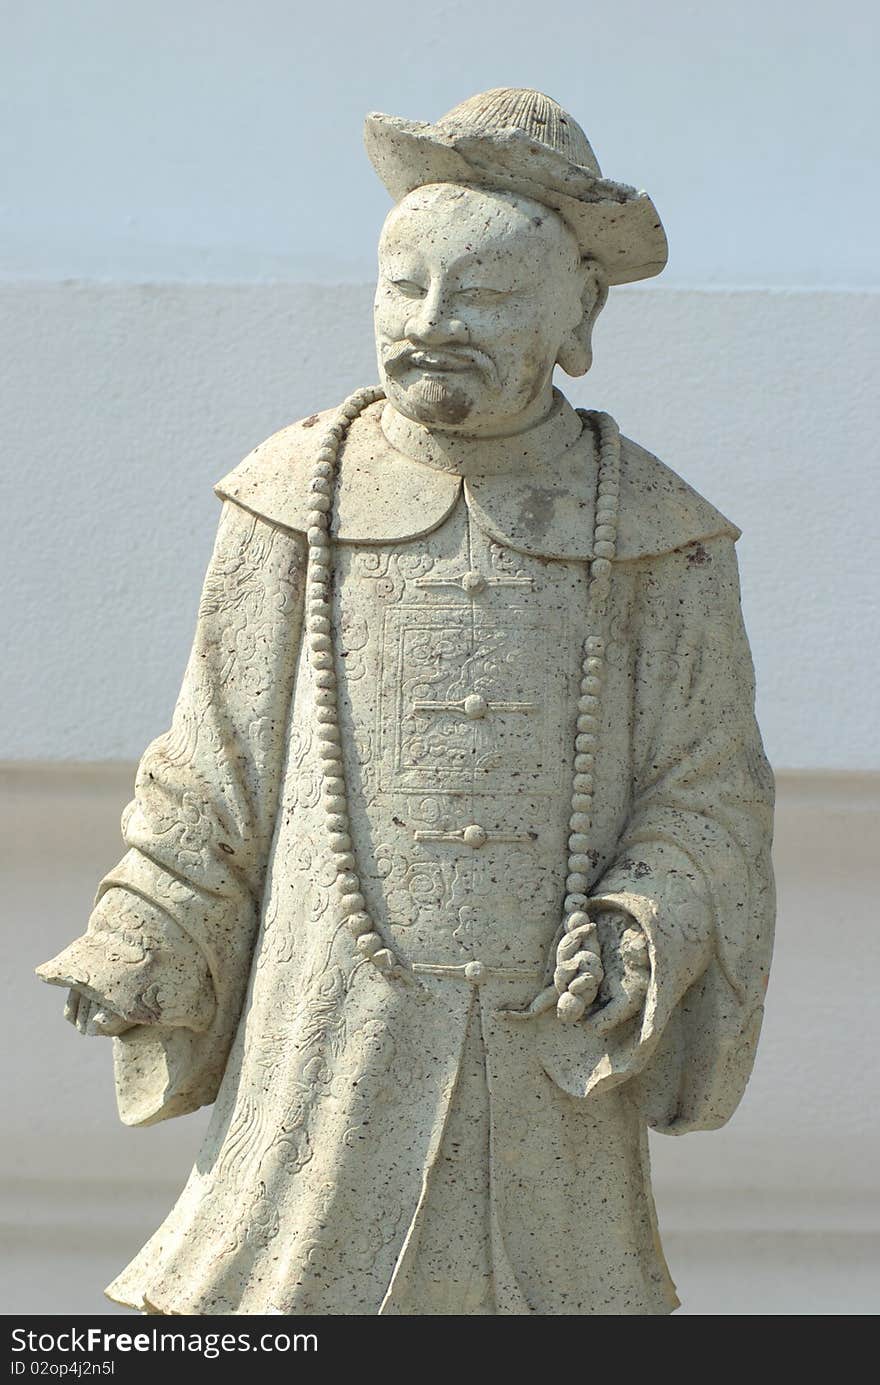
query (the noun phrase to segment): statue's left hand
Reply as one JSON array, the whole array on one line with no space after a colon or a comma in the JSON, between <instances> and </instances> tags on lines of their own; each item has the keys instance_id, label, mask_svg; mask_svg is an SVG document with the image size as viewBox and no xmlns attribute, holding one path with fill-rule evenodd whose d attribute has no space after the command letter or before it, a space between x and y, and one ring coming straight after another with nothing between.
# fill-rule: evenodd
<instances>
[{"instance_id":1,"label":"statue's left hand","mask_svg":"<svg viewBox=\"0 0 880 1385\"><path fill-rule=\"evenodd\" d=\"M646 995L650 976L650 965L646 938L641 928L630 916L610 911L594 919L578 914L571 916L568 929L557 946L553 983L537 996L523 1016L540 1014L554 1007L561 1023L573 1023L584 1018L600 1033L606 1033L638 1015Z\"/></svg>"},{"instance_id":2,"label":"statue's left hand","mask_svg":"<svg viewBox=\"0 0 880 1385\"><path fill-rule=\"evenodd\" d=\"M646 936L630 916L611 914L600 916L599 926L605 975L597 997L597 1007L589 1020L599 1033L607 1033L640 1013L647 992L650 976L650 965Z\"/></svg>"},{"instance_id":3,"label":"statue's left hand","mask_svg":"<svg viewBox=\"0 0 880 1385\"><path fill-rule=\"evenodd\" d=\"M132 1027L131 1023L74 987L68 993L63 1017L69 1022L83 1035L117 1036Z\"/></svg>"}]
</instances>

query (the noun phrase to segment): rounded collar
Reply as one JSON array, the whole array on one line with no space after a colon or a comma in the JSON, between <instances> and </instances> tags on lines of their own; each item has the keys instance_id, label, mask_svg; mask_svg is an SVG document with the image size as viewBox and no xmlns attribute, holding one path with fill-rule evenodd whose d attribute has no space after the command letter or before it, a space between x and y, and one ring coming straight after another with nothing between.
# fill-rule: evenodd
<instances>
[{"instance_id":1,"label":"rounded collar","mask_svg":"<svg viewBox=\"0 0 880 1385\"><path fill-rule=\"evenodd\" d=\"M591 560L598 467L593 430L561 397L549 416L535 428L514 438L488 440L454 439L456 458L450 455L448 435L437 450L437 435L408 422L409 454L382 429L383 403L372 404L355 420L344 446L335 497L333 535L339 543L371 545L407 542L439 528L463 496L474 522L492 539L514 550L549 559ZM618 562L654 556L721 534L739 537L736 527L651 454L624 437L622 441ZM313 504L310 479L323 428L335 421L336 409L286 427L258 447L216 487L218 494L273 524L305 534ZM474 466L470 473L451 469L453 461ZM572 443L563 445L572 432L572 419L579 430ZM417 442L425 444L416 458L410 454ZM398 414L390 424L396 434Z\"/></svg>"},{"instance_id":2,"label":"rounded collar","mask_svg":"<svg viewBox=\"0 0 880 1385\"><path fill-rule=\"evenodd\" d=\"M405 417L387 401L381 415L381 428L386 439L395 450L413 461L464 477L528 473L552 469L553 463L579 439L583 429L583 421L561 393L554 388L552 409L542 421L517 434L501 437L476 437L430 429Z\"/></svg>"}]
</instances>

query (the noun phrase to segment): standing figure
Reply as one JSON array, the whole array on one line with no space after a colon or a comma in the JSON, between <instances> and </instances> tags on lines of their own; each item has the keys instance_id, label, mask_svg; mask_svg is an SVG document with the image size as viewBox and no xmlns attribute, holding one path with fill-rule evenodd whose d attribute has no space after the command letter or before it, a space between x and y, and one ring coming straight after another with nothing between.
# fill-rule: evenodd
<instances>
[{"instance_id":1,"label":"standing figure","mask_svg":"<svg viewBox=\"0 0 880 1385\"><path fill-rule=\"evenodd\" d=\"M602 412L575 411L552 383L555 365L573 377L589 370L592 328L611 286L658 274L666 260L665 235L649 197L603 177L582 129L538 91L498 89L467 100L434 126L373 114L366 122L366 149L395 202L382 231L374 318L381 384L279 431L217 486L225 507L203 592L194 647L170 730L146 750L122 825L128 852L102 882L87 932L38 973L70 991L66 1014L81 1032L112 1035L121 1120L144 1125L214 1102L213 1118L187 1185L166 1221L106 1292L116 1301L159 1314L668 1314L678 1304L660 1247L649 1179L647 1127L673 1134L722 1126L736 1107L752 1066L770 957L772 782L753 715L753 671L741 617L733 525Z\"/></svg>"}]
</instances>

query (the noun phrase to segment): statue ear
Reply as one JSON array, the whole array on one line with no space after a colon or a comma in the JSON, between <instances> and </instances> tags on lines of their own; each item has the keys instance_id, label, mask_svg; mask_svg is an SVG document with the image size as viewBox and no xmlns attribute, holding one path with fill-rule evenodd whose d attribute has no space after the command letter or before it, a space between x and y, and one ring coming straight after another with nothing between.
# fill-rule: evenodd
<instances>
[{"instance_id":1,"label":"statue ear","mask_svg":"<svg viewBox=\"0 0 880 1385\"><path fill-rule=\"evenodd\" d=\"M580 320L561 342L557 356L557 364L570 376L584 375L592 365L592 332L595 321L607 301L608 289L607 277L602 265L593 257L585 257L580 264L582 279L581 302L582 314Z\"/></svg>"}]
</instances>

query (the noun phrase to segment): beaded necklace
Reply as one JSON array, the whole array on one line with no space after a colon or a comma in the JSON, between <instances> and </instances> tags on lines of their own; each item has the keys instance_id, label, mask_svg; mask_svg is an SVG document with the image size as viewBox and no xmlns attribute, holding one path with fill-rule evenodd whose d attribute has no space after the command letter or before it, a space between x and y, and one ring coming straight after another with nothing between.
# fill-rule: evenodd
<instances>
[{"instance_id":1,"label":"beaded necklace","mask_svg":"<svg viewBox=\"0 0 880 1385\"><path fill-rule=\"evenodd\" d=\"M310 507L307 522L308 559L305 627L309 662L315 679L317 735L322 772L321 799L342 914L355 941L356 951L384 974L408 975L367 910L351 835L338 706L338 685L332 635L331 583L333 566L330 524L342 444L354 420L365 409L385 396L381 387L365 387L350 394L321 438L309 481ZM578 410L582 418L596 423L599 440L598 486L587 604L588 635L583 644L568 844L566 891L563 908L564 933L591 925L586 909L591 861L588 855L594 800L594 773L605 662L605 631L612 564L616 549L619 498L620 440L616 424L609 415ZM578 1018L587 1006L578 996L566 994L566 1019Z\"/></svg>"}]
</instances>

